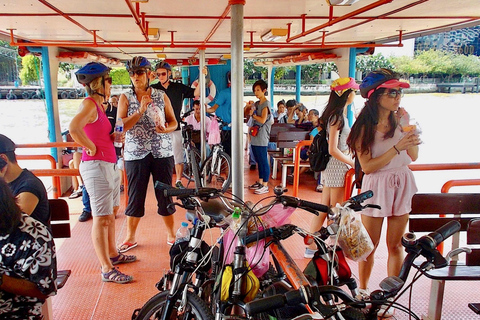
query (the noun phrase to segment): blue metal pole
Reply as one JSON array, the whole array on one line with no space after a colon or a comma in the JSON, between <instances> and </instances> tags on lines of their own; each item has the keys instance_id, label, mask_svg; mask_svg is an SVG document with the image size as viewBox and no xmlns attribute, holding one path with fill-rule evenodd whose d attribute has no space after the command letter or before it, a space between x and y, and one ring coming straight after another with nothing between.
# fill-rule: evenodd
<instances>
[{"instance_id":1,"label":"blue metal pole","mask_svg":"<svg viewBox=\"0 0 480 320\"><path fill-rule=\"evenodd\" d=\"M273 107L276 105L274 101L274 79L275 71L276 67L274 66L272 67L271 76L270 74L271 79L269 79L270 89L270 93L271 111L273 112L275 108Z\"/></svg>"},{"instance_id":2,"label":"blue metal pole","mask_svg":"<svg viewBox=\"0 0 480 320\"><path fill-rule=\"evenodd\" d=\"M297 65L296 68L296 101L299 102L300 102L301 92L301 65Z\"/></svg>"},{"instance_id":3,"label":"blue metal pole","mask_svg":"<svg viewBox=\"0 0 480 320\"><path fill-rule=\"evenodd\" d=\"M42 47L41 49L43 68L43 72L45 91L45 98L48 122L49 142L56 142L56 133L54 117L53 95L52 92L52 82L50 70L49 57L48 47ZM51 154L57 162L58 160L57 148L51 148Z\"/></svg>"},{"instance_id":4,"label":"blue metal pole","mask_svg":"<svg viewBox=\"0 0 480 320\"><path fill-rule=\"evenodd\" d=\"M356 56L357 52L356 48L350 48L349 61L349 77L355 78L356 64ZM347 117L350 127L353 125L354 119L354 115L353 106L351 103L347 108Z\"/></svg>"}]
</instances>

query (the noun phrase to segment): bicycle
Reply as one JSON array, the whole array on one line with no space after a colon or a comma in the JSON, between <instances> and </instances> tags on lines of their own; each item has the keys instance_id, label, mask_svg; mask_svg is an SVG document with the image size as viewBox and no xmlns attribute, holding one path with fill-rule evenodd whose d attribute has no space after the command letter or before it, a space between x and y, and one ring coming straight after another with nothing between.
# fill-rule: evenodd
<instances>
[{"instance_id":1,"label":"bicycle","mask_svg":"<svg viewBox=\"0 0 480 320\"><path fill-rule=\"evenodd\" d=\"M186 160L184 167L183 175L187 180L187 188L193 180L196 186L217 188L226 193L232 182L232 166L230 156L225 152L221 143L212 145L210 155L209 154L202 165L200 152L196 147L192 145L193 141L192 137L195 131L192 126L183 121L180 122L183 124L182 129L183 145L186 152ZM217 117L220 127L228 125L221 118ZM181 117L184 118L191 114L192 111L188 111ZM195 169L195 166L200 169Z\"/></svg>"},{"instance_id":2,"label":"bicycle","mask_svg":"<svg viewBox=\"0 0 480 320\"><path fill-rule=\"evenodd\" d=\"M435 248L442 242L460 229L460 223L456 221L451 221L435 231L418 239L413 232L404 233L402 243L407 253L401 268L399 276L391 276L384 279L380 284L380 289L371 293L369 299L365 301L356 299L338 287L326 285L320 286L303 286L298 289L289 291L286 293L260 299L245 304L246 311L251 315L259 314L265 312L269 309L281 308L287 305L305 304L315 311L315 315L307 314L299 315L291 319L324 319L332 317L349 307L351 312L348 319L377 319L378 313L383 305L395 308L406 313L416 319L421 319L408 308L395 301L409 289L412 290L413 285L423 273L421 272L434 268L441 268L447 266L447 259ZM333 295L338 302L334 305L326 305L321 298L328 295ZM417 269L419 274L415 275L409 284L404 288L407 278L412 266ZM423 256L426 260L420 264L413 264L419 256ZM451 252L446 256L450 257L459 252ZM388 298L396 298L389 302Z\"/></svg>"},{"instance_id":3,"label":"bicycle","mask_svg":"<svg viewBox=\"0 0 480 320\"><path fill-rule=\"evenodd\" d=\"M162 187L166 196L175 196L182 201L182 206L188 210L195 210L195 221L189 245L185 244L180 245L180 252L172 254L171 268L175 271L168 272L156 286L161 292L147 302L142 309L136 311L132 319L147 319L158 312L162 313L162 319L172 314L175 303L166 304L168 300L180 301L179 296L182 289L187 302L192 293L203 299L205 303L203 309L208 308L215 314L217 319L228 319L235 307L244 308L245 292L241 290L245 283L245 279L250 279L248 273L256 265L246 266L245 249L248 244L259 241L261 237L271 237L278 234L285 238L290 236L295 231L307 234L304 230L292 225L288 225L278 228L271 228L246 237L248 216L255 216L247 205L242 203L242 213L237 234L238 240L235 246L233 264L231 268L232 272L235 276L230 282L231 290L220 289L215 283L217 276L222 274L225 269L224 263L221 258L226 250L225 244L218 247L214 246L210 254L208 246L202 239L203 233L207 227L217 226L226 229L224 218L234 211L233 206L226 201L218 190L213 188L185 189L173 189L168 186L156 183L156 187ZM329 211L328 207L318 204L283 195L283 189L276 189L276 198L272 203L254 214L260 215L264 214L270 210L272 206L278 203L295 208L299 207L313 212L320 211ZM278 283L286 278L282 271L275 275L269 274L257 284L252 286L254 293L268 289L272 283ZM288 262L293 263L288 270L295 270L296 276L288 277L293 283L302 273L280 244L269 242L266 247L276 245ZM358 207L367 196L362 195L352 198L347 206ZM213 198L220 198L222 205L214 202L201 203L191 196L201 197L204 201ZM324 239L333 229L322 228ZM332 250L322 242L319 242L326 253ZM335 271L338 265L333 265L329 272ZM302 284L309 284L308 280L304 276ZM264 319L268 315L261 315L257 319ZM196 282L191 282L194 274ZM192 298L198 304L198 299ZM164 293L169 289L169 294ZM193 309L194 305L187 308Z\"/></svg>"}]
</instances>

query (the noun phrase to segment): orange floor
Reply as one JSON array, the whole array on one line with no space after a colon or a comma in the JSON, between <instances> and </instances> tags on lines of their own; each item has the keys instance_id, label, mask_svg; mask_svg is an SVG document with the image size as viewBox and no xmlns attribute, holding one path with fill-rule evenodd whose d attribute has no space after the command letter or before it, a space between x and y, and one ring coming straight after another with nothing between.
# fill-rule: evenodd
<instances>
[{"instance_id":1,"label":"orange floor","mask_svg":"<svg viewBox=\"0 0 480 320\"><path fill-rule=\"evenodd\" d=\"M100 278L100 268L94 252L90 235L92 220L82 223L76 222L81 211L81 199L68 199L72 223L72 237L59 242L57 253L58 269L72 269L72 274L65 286L53 299L53 312L55 320L88 319L97 320L130 319L134 309L141 307L150 297L157 293L155 285L167 268L169 260L168 251L170 247L166 243L166 235L161 217L156 214L156 207L151 187L147 196L146 215L141 221L137 233L138 247L127 253L137 255L138 262L120 266L121 271L134 276L134 282L124 285L102 282ZM472 282L447 282L443 311L443 319L480 319L466 306L470 302L480 302L480 292L478 283ZM427 278L421 278L414 287L412 309L419 315L426 314L430 282ZM386 249L383 242L377 251L376 263L371 282L371 288L377 288L378 284L386 275ZM308 261L303 258L304 246L300 237L295 236L285 241L285 247L302 269ZM322 194L314 191L316 183L311 175L303 174L301 178L300 198L318 202ZM116 239L119 244L124 237L126 228L123 201L116 222ZM308 212L297 210L292 216L292 222L304 228L308 227L312 215ZM257 171L251 171L246 165L245 170L245 186L253 183L257 177ZM176 227L185 219L184 210L179 209L175 215ZM257 202L262 196L253 195L250 190L245 190L245 199ZM281 180L272 180L268 183L272 187L279 184ZM351 262L352 271L357 274L356 263ZM397 312L397 319L408 319ZM408 304L406 295L401 300L404 304Z\"/></svg>"}]
</instances>

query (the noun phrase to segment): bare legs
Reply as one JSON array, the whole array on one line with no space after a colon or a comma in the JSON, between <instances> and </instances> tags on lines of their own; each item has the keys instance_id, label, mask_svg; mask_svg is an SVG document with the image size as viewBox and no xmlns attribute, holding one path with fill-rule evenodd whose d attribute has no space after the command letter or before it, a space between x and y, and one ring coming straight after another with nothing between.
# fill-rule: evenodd
<instances>
[{"instance_id":1,"label":"bare legs","mask_svg":"<svg viewBox=\"0 0 480 320\"><path fill-rule=\"evenodd\" d=\"M129 216L127 216L127 228L126 235L125 239L123 243L136 243L136 231L138 227L141 218ZM168 216L162 216L165 226L167 230L167 241L173 241L175 238L174 222L174 218L173 214Z\"/></svg>"},{"instance_id":2,"label":"bare legs","mask_svg":"<svg viewBox=\"0 0 480 320\"><path fill-rule=\"evenodd\" d=\"M109 272L113 267L110 257L114 257L118 255L117 250L115 246L115 217L112 213L111 215L103 216L93 217L92 236L92 240L97 257L100 261L101 267L103 273Z\"/></svg>"},{"instance_id":3,"label":"bare legs","mask_svg":"<svg viewBox=\"0 0 480 320\"><path fill-rule=\"evenodd\" d=\"M322 199L320 203L329 206L335 205L344 201L344 193L345 187L324 187L322 194ZM311 222L310 232L314 233L315 232L319 231L323 224L327 215L326 213L320 213L319 216L314 216ZM315 250L317 249L315 244L309 245L309 249Z\"/></svg>"},{"instance_id":4,"label":"bare legs","mask_svg":"<svg viewBox=\"0 0 480 320\"><path fill-rule=\"evenodd\" d=\"M405 230L410 215L406 214L401 216L393 216L387 218L387 240L388 258L387 262L388 268L388 276L398 276L403 260L403 248L401 244L401 238ZM368 288L368 284L374 264L375 251L379 243L384 218L377 218L362 215L362 222L370 236L375 248L371 254L367 257L366 261L359 261L359 275L360 283L359 288L364 289Z\"/></svg>"}]
</instances>

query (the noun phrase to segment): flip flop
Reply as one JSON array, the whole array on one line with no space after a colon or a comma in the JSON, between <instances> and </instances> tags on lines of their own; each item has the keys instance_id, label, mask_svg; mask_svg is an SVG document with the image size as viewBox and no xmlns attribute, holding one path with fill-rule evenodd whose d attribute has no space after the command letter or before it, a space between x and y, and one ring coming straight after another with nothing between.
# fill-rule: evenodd
<instances>
[{"instance_id":1,"label":"flip flop","mask_svg":"<svg viewBox=\"0 0 480 320\"><path fill-rule=\"evenodd\" d=\"M123 253L129 250L134 248L138 246L137 242L133 243L127 242L125 242L117 248L119 253Z\"/></svg>"},{"instance_id":2,"label":"flip flop","mask_svg":"<svg viewBox=\"0 0 480 320\"><path fill-rule=\"evenodd\" d=\"M167 245L172 246L174 245L175 240L168 240L167 238Z\"/></svg>"}]
</instances>

